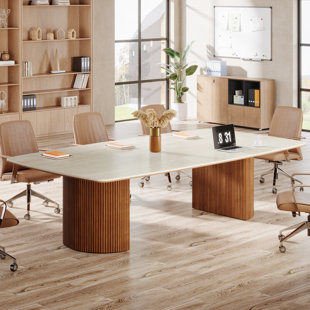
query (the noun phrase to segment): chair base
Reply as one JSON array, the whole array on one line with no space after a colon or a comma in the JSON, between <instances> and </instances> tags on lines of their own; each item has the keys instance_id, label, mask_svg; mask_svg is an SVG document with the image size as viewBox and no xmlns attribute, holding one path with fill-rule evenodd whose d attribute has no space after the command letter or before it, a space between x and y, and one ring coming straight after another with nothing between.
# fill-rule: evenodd
<instances>
[{"instance_id":1,"label":"chair base","mask_svg":"<svg viewBox=\"0 0 310 310\"><path fill-rule=\"evenodd\" d=\"M7 257L11 258L13 261L13 262L10 266L10 270L13 272L17 271L18 267L16 260L16 258L12 256L6 252L5 253L5 248L1 246L0 247L0 258L3 260Z\"/></svg>"},{"instance_id":2,"label":"chair base","mask_svg":"<svg viewBox=\"0 0 310 310\"><path fill-rule=\"evenodd\" d=\"M278 179L279 173L290 179L293 184L296 182L303 184L301 181L295 178L291 175L289 174L281 168L279 166L283 164L282 162L278 161L269 161L269 163L273 163L274 167L265 172L266 173L261 174L260 179L260 183L264 183L265 182L265 178L264 178L266 175L273 174L273 183L272 192L273 194L277 194L277 190L276 183ZM303 189L301 186L300 190L302 191Z\"/></svg>"},{"instance_id":3,"label":"chair base","mask_svg":"<svg viewBox=\"0 0 310 310\"><path fill-rule=\"evenodd\" d=\"M46 207L50 207L49 204L50 203L55 205L54 210L55 214L59 214L61 210L60 209L59 204L51 199L31 189L31 185L29 182L27 185L27 189L14 196L6 201L6 203L9 207L13 207L13 201L22 197L26 196L27 200L27 212L24 216L25 220L30 220L31 216L30 217L30 212L31 196L33 196L43 200L43 205Z\"/></svg>"},{"instance_id":4,"label":"chair base","mask_svg":"<svg viewBox=\"0 0 310 310\"><path fill-rule=\"evenodd\" d=\"M150 176L145 176L140 179L139 185L142 189L144 187L145 183L145 181L148 182L150 181ZM168 181L167 190L170 191L172 190L172 182L170 173L166 173L165 175L168 179Z\"/></svg>"},{"instance_id":5,"label":"chair base","mask_svg":"<svg viewBox=\"0 0 310 310\"><path fill-rule=\"evenodd\" d=\"M280 231L278 237L280 242L279 249L281 253L284 253L286 250L285 245L284 247L283 242L288 240L299 233L305 230L306 228L308 231L308 236L310 236L310 215L308 215L308 220L291 226L283 229ZM289 230L293 230L292 232L285 236L284 234L283 236L283 232Z\"/></svg>"}]
</instances>

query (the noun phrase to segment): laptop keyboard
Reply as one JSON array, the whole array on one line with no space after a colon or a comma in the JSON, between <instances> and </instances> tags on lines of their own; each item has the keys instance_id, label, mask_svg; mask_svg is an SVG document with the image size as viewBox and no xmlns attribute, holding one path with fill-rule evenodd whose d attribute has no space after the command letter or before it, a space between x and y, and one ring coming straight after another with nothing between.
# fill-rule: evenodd
<instances>
[{"instance_id":1,"label":"laptop keyboard","mask_svg":"<svg viewBox=\"0 0 310 310\"><path fill-rule=\"evenodd\" d=\"M231 146L222 148L224 150L230 150L242 148L239 146Z\"/></svg>"}]
</instances>

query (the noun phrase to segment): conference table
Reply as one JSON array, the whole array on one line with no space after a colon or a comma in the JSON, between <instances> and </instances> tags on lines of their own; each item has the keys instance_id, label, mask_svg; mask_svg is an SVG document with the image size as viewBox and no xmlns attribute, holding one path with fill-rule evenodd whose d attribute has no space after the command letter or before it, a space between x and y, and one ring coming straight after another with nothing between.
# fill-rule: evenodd
<instances>
[{"instance_id":1,"label":"conference table","mask_svg":"<svg viewBox=\"0 0 310 310\"><path fill-rule=\"evenodd\" d=\"M210 128L187 132L198 135L198 139L185 139L173 136L171 133L162 135L162 152L153 154L149 150L149 136L142 136L118 141L134 145L133 149L123 150L110 148L106 142L86 145L69 147L57 150L73 155L63 159L52 159L44 157L40 153L36 153L13 157L8 160L14 164L57 174L63 175L63 242L65 246L78 251L97 253L106 253L127 251L130 247L130 179L188 169L192 169L192 207L196 209L242 220L247 220L254 216L254 157L296 148L305 145L303 141L291 140L237 131L236 140L238 145L248 147L243 150L231 153L214 150L212 131Z\"/></svg>"}]
</instances>

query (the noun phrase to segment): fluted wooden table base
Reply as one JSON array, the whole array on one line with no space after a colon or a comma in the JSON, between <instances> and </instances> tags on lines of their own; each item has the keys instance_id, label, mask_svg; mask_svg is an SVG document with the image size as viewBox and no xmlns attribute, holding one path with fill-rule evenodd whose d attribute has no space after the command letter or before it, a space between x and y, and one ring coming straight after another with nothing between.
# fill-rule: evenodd
<instances>
[{"instance_id":1,"label":"fluted wooden table base","mask_svg":"<svg viewBox=\"0 0 310 310\"><path fill-rule=\"evenodd\" d=\"M69 177L63 177L63 241L66 246L74 250L95 253L109 253L127 251L130 247L130 193L129 180L106 183L102 183L71 178Z\"/></svg>"},{"instance_id":2,"label":"fluted wooden table base","mask_svg":"<svg viewBox=\"0 0 310 310\"><path fill-rule=\"evenodd\" d=\"M193 208L208 212L244 220L249 219L254 216L254 162L253 158L206 167L193 169L192 192Z\"/></svg>"}]
</instances>

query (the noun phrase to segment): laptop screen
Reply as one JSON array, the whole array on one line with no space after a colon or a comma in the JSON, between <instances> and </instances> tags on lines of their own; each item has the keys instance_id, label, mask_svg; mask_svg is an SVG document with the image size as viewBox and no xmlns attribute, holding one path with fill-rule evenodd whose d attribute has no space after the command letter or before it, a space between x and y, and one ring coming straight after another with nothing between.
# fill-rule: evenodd
<instances>
[{"instance_id":1,"label":"laptop screen","mask_svg":"<svg viewBox=\"0 0 310 310\"><path fill-rule=\"evenodd\" d=\"M236 145L235 134L234 125L232 124L228 124L230 125L217 126L212 128L214 144L215 149L220 149L225 147L234 146Z\"/></svg>"}]
</instances>

